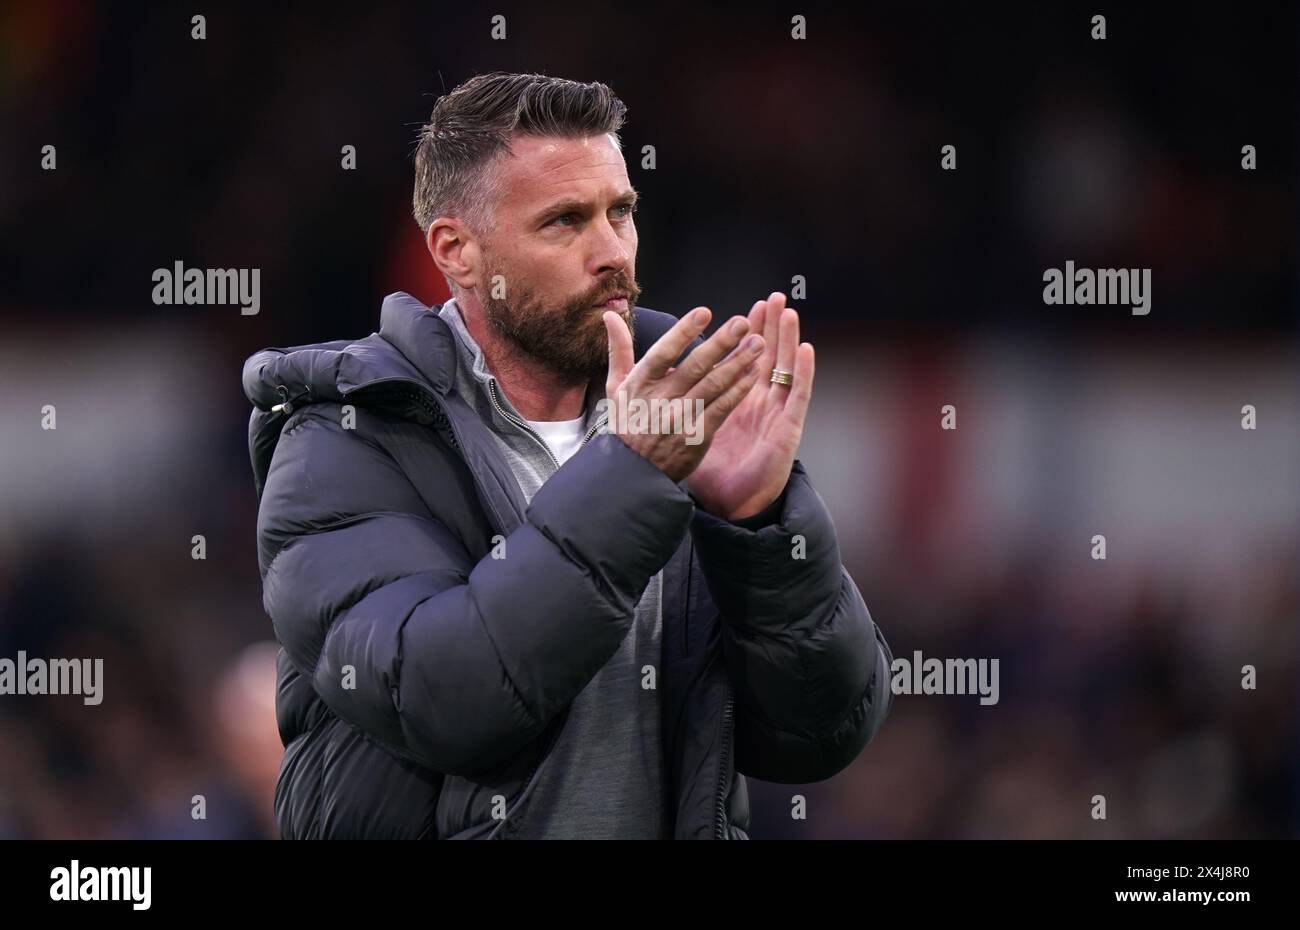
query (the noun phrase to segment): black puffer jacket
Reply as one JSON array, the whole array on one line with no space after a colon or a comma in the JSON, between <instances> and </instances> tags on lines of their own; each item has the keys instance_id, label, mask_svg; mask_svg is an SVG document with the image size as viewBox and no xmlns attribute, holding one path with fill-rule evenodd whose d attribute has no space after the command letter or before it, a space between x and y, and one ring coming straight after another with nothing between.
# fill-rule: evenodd
<instances>
[{"instance_id":1,"label":"black puffer jacket","mask_svg":"<svg viewBox=\"0 0 1300 930\"><path fill-rule=\"evenodd\" d=\"M890 710L889 652L840 560L832 520L799 463L766 525L727 523L696 508L686 491L612 435L598 434L558 470L525 508L517 483L482 422L452 387L456 361L451 332L435 312L404 293L385 299L379 332L363 339L258 352L244 365L244 389L254 405L249 443L260 504L257 539L265 605L281 646L277 715L285 752L274 802L283 837L508 838L526 811L533 777L566 720L568 704L616 651L648 580L664 568L661 691L666 790L676 838L746 838L750 820L744 774L774 782L805 783L827 778L854 761ZM673 323L673 317L637 307L637 357ZM491 559L493 535L505 536L509 559ZM807 558L792 558L794 535L803 535Z\"/></svg>"}]
</instances>

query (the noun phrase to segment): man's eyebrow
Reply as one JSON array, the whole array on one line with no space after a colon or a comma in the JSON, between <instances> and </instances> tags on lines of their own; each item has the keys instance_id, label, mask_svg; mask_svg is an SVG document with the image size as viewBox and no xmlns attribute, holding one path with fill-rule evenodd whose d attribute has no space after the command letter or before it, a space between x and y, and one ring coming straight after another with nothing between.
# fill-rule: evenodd
<instances>
[{"instance_id":1,"label":"man's eyebrow","mask_svg":"<svg viewBox=\"0 0 1300 930\"><path fill-rule=\"evenodd\" d=\"M567 198L549 205L536 213L536 218L540 219L558 216L571 212L585 214L591 208L591 202L577 198ZM636 190L631 188L616 197L616 203L634 205L638 202L639 195Z\"/></svg>"}]
</instances>

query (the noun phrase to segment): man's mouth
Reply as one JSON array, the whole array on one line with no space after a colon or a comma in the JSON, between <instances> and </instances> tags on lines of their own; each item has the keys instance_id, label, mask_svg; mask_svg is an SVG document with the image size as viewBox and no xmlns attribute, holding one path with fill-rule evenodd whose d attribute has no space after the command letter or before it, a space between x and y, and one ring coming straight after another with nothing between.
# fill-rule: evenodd
<instances>
[{"instance_id":1,"label":"man's mouth","mask_svg":"<svg viewBox=\"0 0 1300 930\"><path fill-rule=\"evenodd\" d=\"M625 312L628 308L628 295L624 292L620 292L597 304L598 307L603 310L610 310L618 312Z\"/></svg>"}]
</instances>

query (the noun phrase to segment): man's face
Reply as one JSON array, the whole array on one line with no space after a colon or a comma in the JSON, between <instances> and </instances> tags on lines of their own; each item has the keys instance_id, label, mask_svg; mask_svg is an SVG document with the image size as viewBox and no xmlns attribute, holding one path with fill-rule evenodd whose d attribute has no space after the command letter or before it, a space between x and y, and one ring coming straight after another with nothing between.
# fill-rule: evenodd
<instances>
[{"instance_id":1,"label":"man's face","mask_svg":"<svg viewBox=\"0 0 1300 930\"><path fill-rule=\"evenodd\" d=\"M512 153L496 163L501 192L495 208L495 226L481 244L483 266L476 292L490 327L520 349L576 383L604 375L607 362L607 338L601 314L608 309L621 313L631 328L632 310L640 291L635 279L637 234L633 217L636 195L628 179L625 162L612 137L607 134L578 139L517 136L511 142Z\"/></svg>"}]
</instances>

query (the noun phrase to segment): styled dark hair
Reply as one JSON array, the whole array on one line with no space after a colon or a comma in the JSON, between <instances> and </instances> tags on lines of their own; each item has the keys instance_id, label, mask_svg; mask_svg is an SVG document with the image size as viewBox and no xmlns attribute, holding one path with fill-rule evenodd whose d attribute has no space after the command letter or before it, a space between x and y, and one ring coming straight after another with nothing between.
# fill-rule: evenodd
<instances>
[{"instance_id":1,"label":"styled dark hair","mask_svg":"<svg viewBox=\"0 0 1300 930\"><path fill-rule=\"evenodd\" d=\"M471 78L437 100L429 120L420 131L415 157L414 217L425 234L439 216L459 216L477 233L489 231L497 196L491 162L508 149L511 134L573 138L610 133L621 147L618 132L624 122L626 107L606 84L578 82L544 75L492 72Z\"/></svg>"}]
</instances>

